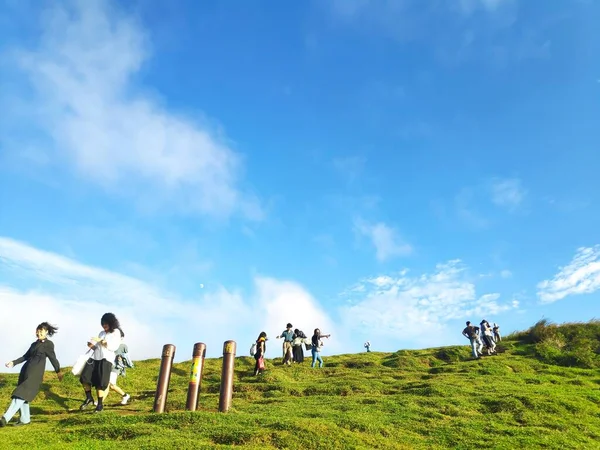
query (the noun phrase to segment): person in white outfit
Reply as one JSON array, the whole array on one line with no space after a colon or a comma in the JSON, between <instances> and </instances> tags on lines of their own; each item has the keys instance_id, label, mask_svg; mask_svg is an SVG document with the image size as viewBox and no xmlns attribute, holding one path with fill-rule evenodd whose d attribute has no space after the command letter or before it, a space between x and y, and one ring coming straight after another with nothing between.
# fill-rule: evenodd
<instances>
[{"instance_id":1,"label":"person in white outfit","mask_svg":"<svg viewBox=\"0 0 600 450\"><path fill-rule=\"evenodd\" d=\"M110 376L115 359L115 352L121 343L121 332L119 321L113 313L105 313L101 319L101 324L103 331L99 333L98 337L91 338L88 342L88 347L93 350L92 356L87 362L80 376L80 380L85 392L86 398L80 407L82 411L94 402L91 392L92 387L96 388L98 399L95 412L101 412L103 409L103 400L108 393L110 381Z\"/></svg>"}]
</instances>

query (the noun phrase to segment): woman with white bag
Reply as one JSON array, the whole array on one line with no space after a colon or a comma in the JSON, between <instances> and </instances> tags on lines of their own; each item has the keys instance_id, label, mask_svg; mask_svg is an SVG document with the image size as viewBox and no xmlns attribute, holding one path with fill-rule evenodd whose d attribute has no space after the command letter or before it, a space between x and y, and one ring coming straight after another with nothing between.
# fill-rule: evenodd
<instances>
[{"instance_id":1,"label":"woman with white bag","mask_svg":"<svg viewBox=\"0 0 600 450\"><path fill-rule=\"evenodd\" d=\"M13 361L6 363L6 368L11 368L21 363L25 362L20 372L17 388L13 391L11 404L0 420L0 427L5 426L20 409L20 420L16 425L26 425L30 423L30 402L34 400L38 393L42 383L46 365L46 358L49 359L60 381L63 379L63 373L60 372L60 365L55 355L54 344L47 337L52 336L57 332L58 328L49 324L48 322L42 322L36 329L36 335L37 339L23 356Z\"/></svg>"},{"instance_id":2,"label":"woman with white bag","mask_svg":"<svg viewBox=\"0 0 600 450\"><path fill-rule=\"evenodd\" d=\"M85 392L86 398L80 407L82 411L94 402L91 392L92 387L96 388L98 399L95 412L101 412L103 409L103 400L108 393L110 381L110 376L115 358L115 353L121 343L121 332L119 321L113 313L105 313L101 319L101 324L104 330L99 333L98 337L91 338L88 342L88 346L93 352L91 357L85 365L81 373L80 380Z\"/></svg>"}]
</instances>

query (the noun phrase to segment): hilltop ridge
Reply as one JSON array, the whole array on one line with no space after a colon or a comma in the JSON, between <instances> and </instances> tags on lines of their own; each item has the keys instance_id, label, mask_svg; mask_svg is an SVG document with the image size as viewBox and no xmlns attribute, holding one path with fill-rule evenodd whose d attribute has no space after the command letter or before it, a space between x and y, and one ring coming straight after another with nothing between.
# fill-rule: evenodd
<instances>
[{"instance_id":1,"label":"hilltop ridge","mask_svg":"<svg viewBox=\"0 0 600 450\"><path fill-rule=\"evenodd\" d=\"M77 411L83 395L77 379L69 374L61 384L49 376L38 397L32 404L32 424L25 430L9 426L0 430L3 446L25 446L48 449L69 448L228 448L232 446L251 448L320 448L325 449L374 448L471 448L486 440L491 448L597 448L600 437L600 322L556 325L541 320L529 330L509 336L500 344L498 355L471 360L468 345L382 353L376 352L326 357L324 369L310 369L310 362L285 368L278 358L267 360L267 373L258 377L251 376L254 359L244 356L236 357L233 406L228 414L217 413L221 359L206 359L198 412L184 412L190 362L174 364L166 414L151 414L159 363L157 359L141 361L118 383L132 394L132 403L126 406L116 406L118 397L111 392L105 413L95 414ZM17 380L17 375L0 375L0 408L6 407Z\"/></svg>"}]
</instances>

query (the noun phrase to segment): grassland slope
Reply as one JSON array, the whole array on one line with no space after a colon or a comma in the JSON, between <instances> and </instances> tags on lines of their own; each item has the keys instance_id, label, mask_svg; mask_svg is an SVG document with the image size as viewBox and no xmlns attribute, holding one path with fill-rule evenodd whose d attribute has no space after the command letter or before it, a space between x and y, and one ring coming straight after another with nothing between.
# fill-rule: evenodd
<instances>
[{"instance_id":1,"label":"grassland slope","mask_svg":"<svg viewBox=\"0 0 600 450\"><path fill-rule=\"evenodd\" d=\"M89 449L215 448L298 449L409 449L475 448L485 441L488 448L598 448L600 435L600 321L584 324L553 325L542 321L527 331L510 336L501 343L499 355L471 361L468 345L389 353L374 352L327 357L324 369L310 369L308 362L290 367L281 366L279 359L267 360L267 373L259 377L252 377L253 358L241 356L236 359L233 409L227 414L217 413L221 359L207 359L200 399L200 410L193 413L184 411L190 365L187 361L174 366L166 413L159 415L151 413L159 360L138 361L121 384L132 396L131 404L117 407L118 400L114 393L109 397L107 410L100 414L77 411L83 394L76 378L68 374L62 384L50 376L32 407L32 424L26 427L8 427L0 429L0 448ZM16 375L0 375L0 408L6 407L17 380Z\"/></svg>"}]
</instances>

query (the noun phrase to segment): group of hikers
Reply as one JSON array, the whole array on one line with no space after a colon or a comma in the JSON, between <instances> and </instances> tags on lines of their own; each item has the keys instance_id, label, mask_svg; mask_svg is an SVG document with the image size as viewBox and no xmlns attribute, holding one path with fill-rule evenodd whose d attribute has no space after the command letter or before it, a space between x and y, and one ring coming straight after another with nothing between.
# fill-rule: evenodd
<instances>
[{"instance_id":1,"label":"group of hikers","mask_svg":"<svg viewBox=\"0 0 600 450\"><path fill-rule=\"evenodd\" d=\"M462 333L470 342L473 358L476 359L483 355L484 346L488 355L496 354L496 344L501 341L500 328L495 322L492 327L487 320L483 319L481 322L479 327L472 325L470 321L467 321Z\"/></svg>"},{"instance_id":2,"label":"group of hikers","mask_svg":"<svg viewBox=\"0 0 600 450\"><path fill-rule=\"evenodd\" d=\"M319 328L314 329L314 333L309 340L305 333L297 328L292 331L293 325L287 322L286 329L275 339L283 339L282 349L283 353L282 365L289 365L296 363L302 363L304 360L304 349L311 350L312 358L311 366L313 369L318 361L320 369L323 365L323 360L320 353L323 346L322 338L329 338L331 334L322 334ZM251 346L250 353L256 360L254 375L257 376L265 370L264 356L266 351L266 341L268 340L266 332L262 331L259 335L255 343Z\"/></svg>"},{"instance_id":3,"label":"group of hikers","mask_svg":"<svg viewBox=\"0 0 600 450\"><path fill-rule=\"evenodd\" d=\"M80 407L81 411L92 405L95 406L94 412L101 412L104 407L104 403L111 389L121 395L121 404L126 405L131 397L117 385L117 379L119 375L125 375L126 368L132 368L133 364L128 355L127 346L123 343L124 335L117 318L113 313L105 313L100 320L102 331L95 337L90 338L87 342L88 351L80 359L79 369L74 368L73 373L78 375L86 397ZM58 332L58 328L47 322L42 322L37 327L35 332L37 339L29 348L23 356L5 364L8 369L25 362L21 369L17 386L11 396L11 402L7 410L0 418L0 427L5 427L19 410L21 419L15 425L22 426L30 424L30 404L36 397L41 387L45 370L47 357L56 373L59 381L63 381L64 373L60 370L60 365L55 353L54 344L49 338ZM92 388L96 388L97 402L93 399Z\"/></svg>"},{"instance_id":4,"label":"group of hikers","mask_svg":"<svg viewBox=\"0 0 600 450\"><path fill-rule=\"evenodd\" d=\"M117 318L113 313L106 313L100 319L102 330L97 337L90 338L87 342L88 351L77 361L72 370L73 374L78 375L85 394L80 410L84 410L91 406L95 406L94 412L102 412L110 389L121 395L120 405L126 405L131 397L117 385L118 376L124 376L127 368L133 368L133 364L128 354L128 348L123 342L125 335ZM35 330L36 339L23 356L5 364L8 369L24 362L16 389L12 392L10 406L0 418L0 428L5 426L20 410L20 419L17 426L30 424L30 405L40 390L46 366L46 359L49 360L60 382L64 377L55 353L53 342L48 338L57 333L58 328L47 322L41 322ZM302 331L288 323L285 330L275 338L283 340L283 365L304 362L304 349L311 350L312 358L311 368L315 368L318 361L319 368L323 367L323 360L320 353L323 346L322 338L329 338L331 334L323 334L317 327L310 339ZM473 325L468 320L462 333L470 342L473 358L482 357L484 346L488 355L496 354L496 344L501 341L500 328L495 322L492 327L484 318L478 327ZM257 376L265 370L265 359L267 335L263 330L249 351L256 361L254 375ZM93 398L92 387L96 389L97 401ZM370 352L370 341L363 346Z\"/></svg>"}]
</instances>

